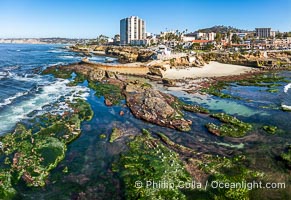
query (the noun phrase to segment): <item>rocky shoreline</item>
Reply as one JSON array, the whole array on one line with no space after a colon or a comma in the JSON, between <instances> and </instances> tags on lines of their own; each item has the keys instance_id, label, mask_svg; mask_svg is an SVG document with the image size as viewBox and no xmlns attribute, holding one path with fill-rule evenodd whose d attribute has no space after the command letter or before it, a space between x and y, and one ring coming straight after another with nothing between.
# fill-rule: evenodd
<instances>
[{"instance_id":1,"label":"rocky shoreline","mask_svg":"<svg viewBox=\"0 0 291 200\"><path fill-rule=\"evenodd\" d=\"M164 62L160 62L158 66L163 69L163 65L169 65L172 67L202 67L211 61L216 61L221 63L239 65L262 68L286 68L291 67L291 54L289 51L275 52L264 52L259 50L257 51L247 53L231 52L227 53L221 52L206 52L193 54L189 54L185 56L172 57L168 59ZM68 48L74 51L83 53L90 56L90 53L97 55L100 55L117 57L120 63L127 63L140 62L147 63L151 61L156 53L152 50L145 48L131 47L109 46L87 45L75 45Z\"/></svg>"},{"instance_id":2,"label":"rocky shoreline","mask_svg":"<svg viewBox=\"0 0 291 200\"><path fill-rule=\"evenodd\" d=\"M166 70L168 66L177 68L190 67L187 58L180 58L174 60L157 62L151 61L143 66L123 65L108 65L83 62L62 66L63 65L49 67L43 71L41 75L53 75L57 78L72 79L68 86L74 86L86 82L96 97L104 97L104 104L109 107L117 105L127 106L133 116L146 122L178 131L178 133L189 132L193 126L195 118L189 118L188 112L192 112L211 122L205 123L204 127L213 137L235 139L240 142L254 129L253 125L231 115L214 112L198 105L185 103L173 95L160 91L147 82L133 79L124 74L131 74L153 80L168 87L177 87L182 90L192 93L208 94L223 98L236 98L228 94L223 93L223 89L228 83L235 82L242 85L257 86L263 85L272 88L276 81L284 81L284 79L274 76L264 76L265 72L290 69L284 64L278 68L271 66L271 70L264 68L238 75L195 79L184 79L174 80L165 78L162 73L153 70L157 69ZM159 180L166 180L175 182L184 181L196 181L205 185L207 181L218 181L226 183L236 181L258 180L265 181L275 180L274 177L266 177L261 171L249 168L250 159L245 155L236 155L232 151L225 153L228 157L223 157L219 155L203 154L173 141L161 132L149 131L144 129L128 137L127 151L123 152L116 158L112 167L112 171L117 174L123 182L125 191L124 196L129 199L146 198L156 199L169 194L171 198L184 199L197 196L197 191L201 196L201 191L195 189L184 190L176 189L166 194L161 190L150 190L146 188L139 188L133 187L133 183L139 179L144 181L155 177ZM9 166L12 171L0 171L0 178L3 183L4 177L6 181L0 187L0 192L7 197L15 196L16 192L10 180L17 173L17 181L24 181L28 187L35 187L44 186L50 170L54 169L63 158L66 151L66 145L75 139L81 134L80 123L85 120L91 120L93 112L89 104L84 101L79 100L71 105L72 113L66 113L62 116L45 116L31 129L24 128L23 126L17 127L13 133L1 138L4 143L4 151L0 155L5 157L5 166ZM203 194L210 199L214 199L218 196L227 199L248 199L252 192L246 188L239 190L225 190L206 188ZM125 130L113 127L109 143L114 145L121 141L124 142ZM281 164L287 166L286 170L290 170L290 147L288 146L286 151L276 154ZM197 55L193 62L199 65L203 65L212 59L209 55ZM261 129L271 134L277 134L277 128L266 124L260 124ZM49 149L54 152L58 152L52 160L42 154L44 149ZM123 72L127 69L133 71L143 68L148 69L139 74ZM16 140L21 140L17 147L24 152L18 152L14 145ZM30 160L35 160L34 171L28 164ZM125 113L121 110L118 114L122 117ZM285 173L280 180L285 178L290 181ZM278 193L286 194L281 189ZM106 134L99 137L106 138ZM27 143L31 148L27 150Z\"/></svg>"}]
</instances>

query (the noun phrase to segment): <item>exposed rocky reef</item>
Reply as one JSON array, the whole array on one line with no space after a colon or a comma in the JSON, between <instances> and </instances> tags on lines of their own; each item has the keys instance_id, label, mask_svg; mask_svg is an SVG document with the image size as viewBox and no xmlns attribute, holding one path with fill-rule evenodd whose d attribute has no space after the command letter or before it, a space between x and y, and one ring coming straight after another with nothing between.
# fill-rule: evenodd
<instances>
[{"instance_id":1,"label":"exposed rocky reef","mask_svg":"<svg viewBox=\"0 0 291 200\"><path fill-rule=\"evenodd\" d=\"M216 114L211 114L210 116L219 120L224 123L221 125L217 125L213 123L210 123L206 124L206 126L210 132L214 134L214 135L221 136L240 137L244 136L246 133L252 129L252 125L241 121L239 120L235 117L228 115L224 113L218 113Z\"/></svg>"},{"instance_id":2,"label":"exposed rocky reef","mask_svg":"<svg viewBox=\"0 0 291 200\"><path fill-rule=\"evenodd\" d=\"M290 68L291 66L291 61L290 59L291 57L289 53L285 53L281 54L280 52L278 53L273 52L273 53L269 52L266 54L262 51L255 51L257 52L243 53L236 52L232 53L217 53L213 52L207 53L202 53L201 55L205 61L215 61L228 64L242 65L246 66L264 68Z\"/></svg>"},{"instance_id":3,"label":"exposed rocky reef","mask_svg":"<svg viewBox=\"0 0 291 200\"><path fill-rule=\"evenodd\" d=\"M163 126L184 131L189 131L192 123L190 120L185 120L181 111L173 106L171 105L176 102L176 98L172 96L153 89L152 89L150 85L143 85L139 83L129 83L126 87L124 92L126 97L126 101L128 106L133 114L138 118L140 118L146 121L154 123Z\"/></svg>"},{"instance_id":4,"label":"exposed rocky reef","mask_svg":"<svg viewBox=\"0 0 291 200\"><path fill-rule=\"evenodd\" d=\"M120 103L121 100L125 99L128 106L135 117L139 118L152 123L182 131L190 131L192 122L184 118L183 110L194 112L208 113L208 111L196 105L188 105L182 102L177 98L172 95L161 92L152 88L150 84L138 82L139 81L129 81L118 78L113 72L112 76L105 75L109 73L104 70L97 68L93 65L74 64L62 67L55 66L47 69L42 73L47 74L52 74L56 77L65 78L69 78L74 71L77 75L73 81L73 84L86 79L90 80L88 86L92 89L96 91L95 95L99 97L104 96L106 105L111 106ZM97 72L97 76L93 74Z\"/></svg>"},{"instance_id":5,"label":"exposed rocky reef","mask_svg":"<svg viewBox=\"0 0 291 200\"><path fill-rule=\"evenodd\" d=\"M286 150L285 152L281 154L281 157L285 163L288 168L291 169L291 145L289 145L286 149Z\"/></svg>"},{"instance_id":6,"label":"exposed rocky reef","mask_svg":"<svg viewBox=\"0 0 291 200\"><path fill-rule=\"evenodd\" d=\"M276 72L271 72L267 74L262 72L251 73L240 76L219 77L213 78L208 80L208 83L202 84L200 84L204 86L198 90L200 91L198 92L210 94L221 98L231 98L243 100L243 97L234 96L230 94L224 92L223 90L228 88L230 85L234 83L238 85L245 86L255 86L265 88L266 91L272 93L278 92L277 88L275 88L289 81L284 77L278 76L277 72L275 71Z\"/></svg>"},{"instance_id":7,"label":"exposed rocky reef","mask_svg":"<svg viewBox=\"0 0 291 200\"><path fill-rule=\"evenodd\" d=\"M158 133L159 138L154 138L150 132L146 130L142 130L142 134L135 137L128 145L129 151L122 154L120 158L113 165L113 170L119 174L124 184L124 191L126 199L194 199L202 197L206 199L249 199L250 191L248 188L211 188L210 185L213 182L219 182L224 184L235 182L245 182L250 179L262 178L262 174L246 168L243 163L247 160L244 156L238 156L231 158L217 156L217 157L207 154L200 154L190 149L172 141L164 134ZM157 184L164 184L162 188L155 187L154 182ZM206 181L209 184L207 188Z\"/></svg>"},{"instance_id":8,"label":"exposed rocky reef","mask_svg":"<svg viewBox=\"0 0 291 200\"><path fill-rule=\"evenodd\" d=\"M0 197L6 199L10 199L18 193L13 186L21 180L29 187L37 187L46 185L46 180L51 170L53 170L64 157L67 148L67 144L71 142L81 134L80 125L83 120L90 120L93 115L90 105L83 100L79 99L68 104L72 108L73 112L68 112L61 116L57 115L46 114L35 119L38 123L33 124L38 127L27 127L22 124L18 124L13 132L0 137L1 146L0 155Z\"/></svg>"}]
</instances>

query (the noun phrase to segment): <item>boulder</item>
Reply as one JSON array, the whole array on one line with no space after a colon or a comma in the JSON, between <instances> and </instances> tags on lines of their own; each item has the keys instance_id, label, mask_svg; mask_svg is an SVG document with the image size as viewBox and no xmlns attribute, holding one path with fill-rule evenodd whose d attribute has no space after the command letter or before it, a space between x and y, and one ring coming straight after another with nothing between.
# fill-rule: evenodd
<instances>
[{"instance_id":1,"label":"boulder","mask_svg":"<svg viewBox=\"0 0 291 200\"><path fill-rule=\"evenodd\" d=\"M112 106L114 104L107 98L106 97L104 102L106 106Z\"/></svg>"},{"instance_id":2,"label":"boulder","mask_svg":"<svg viewBox=\"0 0 291 200\"><path fill-rule=\"evenodd\" d=\"M108 78L115 79L116 77L114 72L106 70L105 73L106 78Z\"/></svg>"},{"instance_id":3,"label":"boulder","mask_svg":"<svg viewBox=\"0 0 291 200\"><path fill-rule=\"evenodd\" d=\"M161 93L160 91L152 89L151 87L144 87L143 84L136 83L132 83L127 85L124 93L126 97L126 101L128 106L135 117L139 118L144 120L158 125L167 127L175 129L182 131L189 131L191 126L192 122L184 119L182 113L177 106L174 106L176 99L172 95Z\"/></svg>"},{"instance_id":4,"label":"boulder","mask_svg":"<svg viewBox=\"0 0 291 200\"><path fill-rule=\"evenodd\" d=\"M146 51L139 51L137 59L138 62L146 62L152 59L152 57L154 54L154 52L152 51L148 51L148 50Z\"/></svg>"},{"instance_id":5,"label":"boulder","mask_svg":"<svg viewBox=\"0 0 291 200\"><path fill-rule=\"evenodd\" d=\"M165 72L165 68L161 66L150 66L149 69L149 74L154 75L161 77L163 77L163 75Z\"/></svg>"},{"instance_id":6,"label":"boulder","mask_svg":"<svg viewBox=\"0 0 291 200\"><path fill-rule=\"evenodd\" d=\"M176 81L172 79L164 78L163 77L162 81L165 86L171 87L176 86Z\"/></svg>"},{"instance_id":7,"label":"boulder","mask_svg":"<svg viewBox=\"0 0 291 200\"><path fill-rule=\"evenodd\" d=\"M96 68L94 69L90 71L89 70L88 76L89 80L94 81L101 81L105 76L105 70L99 69L100 68Z\"/></svg>"}]
</instances>

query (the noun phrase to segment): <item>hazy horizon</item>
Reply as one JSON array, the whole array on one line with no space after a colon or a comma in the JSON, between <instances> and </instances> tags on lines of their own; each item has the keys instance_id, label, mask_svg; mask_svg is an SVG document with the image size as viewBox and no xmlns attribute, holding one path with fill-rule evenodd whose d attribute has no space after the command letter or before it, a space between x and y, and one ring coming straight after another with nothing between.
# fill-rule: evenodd
<instances>
[{"instance_id":1,"label":"hazy horizon","mask_svg":"<svg viewBox=\"0 0 291 200\"><path fill-rule=\"evenodd\" d=\"M146 21L146 31L152 33L156 33L167 30L188 30L188 32L192 32L198 29L211 27L215 25L221 25L232 26L240 29L253 30L257 27L269 27L276 31L278 30L282 32L291 31L291 2L288 0L258 0L254 1L248 0L241 1L221 0L212 0L200 1L194 0L166 1L162 0L158 1L134 1L130 0L117 2L112 0L99 2L91 0L85 1L78 0L72 1L65 0L61 1L52 0L48 1L26 0L0 0L0 25L1 29L0 34L0 38L49 38L53 37L70 38L95 38L99 35L102 34L112 37L119 32L119 23L120 19L133 15L138 16Z\"/></svg>"}]
</instances>

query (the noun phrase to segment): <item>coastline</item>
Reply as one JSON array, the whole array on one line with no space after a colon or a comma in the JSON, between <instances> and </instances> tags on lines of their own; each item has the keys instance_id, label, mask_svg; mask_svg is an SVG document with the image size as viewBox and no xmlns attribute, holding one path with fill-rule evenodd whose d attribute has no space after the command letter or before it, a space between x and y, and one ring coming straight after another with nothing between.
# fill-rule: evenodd
<instances>
[{"instance_id":1,"label":"coastline","mask_svg":"<svg viewBox=\"0 0 291 200\"><path fill-rule=\"evenodd\" d=\"M217 181L230 180L237 177L240 182L257 178L264 181L266 177L254 177L248 175L267 172L270 180L278 179L273 174L276 168L285 169L282 165L289 162L282 157L287 145L282 145L282 141L287 138L287 128L291 126L283 123L288 120L288 113L278 108L269 108L269 102L262 105L268 108L261 108L261 100L266 101L270 97L280 98L279 91L273 93L265 91L268 89L277 90L286 82L275 71L211 62L202 68L185 66L179 66L165 69L165 75L169 71L168 78L164 75L155 81L148 80L149 63L108 64L87 62L80 62L67 65L56 65L46 68L41 75L51 75L62 80L66 79L66 86L74 90L75 86L81 85L90 91L85 101L80 103L74 110L80 113L72 113L72 119L68 121L63 121L65 130L68 123L68 133L72 133L77 140L71 143L66 153L57 158L50 176L44 177L40 182L46 188L35 188L35 194L49 193L50 188L57 189L69 186L73 183L85 187L84 195L92 195L92 191L98 191L103 187L105 195L110 196L108 192L115 182L113 189L118 193L129 192L137 193L136 188L132 187L131 180L122 176L111 178L117 174L134 174L136 169L140 171L147 169L149 165L157 170L162 169L161 173L157 175L153 172L157 180L163 178L164 171L173 172L175 180L179 180L179 174L187 175L188 178L195 178L204 185L210 175ZM61 133L64 129L59 127L59 117L57 113L50 115L48 126L46 116L41 117L33 122L32 130L51 137L51 132L57 136L55 140L63 140L72 135ZM266 154L266 149L281 158L281 162L268 155L264 162L271 164L278 162L283 163L273 168L262 168L244 163L256 163L256 159ZM33 173L26 173L19 180L30 187L38 177ZM80 119L85 117L88 121L72 124L78 114ZM28 140L34 152L39 141ZM152 174L140 173L142 180L150 178ZM65 108L60 116L65 120L69 114ZM57 195L68 197L71 193L70 189ZM224 172L225 167L231 171L235 170L234 177ZM183 91L182 95L172 93L171 89ZM264 112L272 113L270 117L257 114ZM140 160L132 162L136 156L149 160ZM280 173L280 181L287 177L285 173ZM239 197L247 197L249 193L238 193ZM237 98L232 92L238 92L241 98ZM249 99L243 99L248 93L252 93ZM14 188L7 179L7 187ZM10 138L15 136L7 134L2 137ZM21 154L16 154L14 158L19 160ZM119 184L125 180L125 189ZM11 169L16 163L11 159ZM95 113L90 114L89 105ZM20 190L22 194L27 195L26 191ZM215 191L224 196L223 191ZM108 180L110 184L104 183L104 179ZM266 75L265 71L275 75ZM208 189L204 192L211 195ZM28 126L27 135L31 131ZM139 71L139 78L135 77ZM83 169L97 169L99 173L94 170ZM45 171L40 175L49 173ZM89 159L84 159L84 155Z\"/></svg>"}]
</instances>

